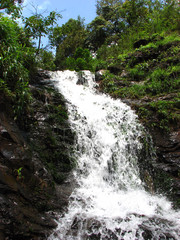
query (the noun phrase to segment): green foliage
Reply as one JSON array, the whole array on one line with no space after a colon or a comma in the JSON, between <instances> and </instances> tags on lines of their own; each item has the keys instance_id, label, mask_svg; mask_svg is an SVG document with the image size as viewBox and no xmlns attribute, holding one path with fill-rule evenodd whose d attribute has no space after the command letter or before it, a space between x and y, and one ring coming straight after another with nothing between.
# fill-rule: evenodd
<instances>
[{"instance_id":1,"label":"green foliage","mask_svg":"<svg viewBox=\"0 0 180 240\"><path fill-rule=\"evenodd\" d=\"M7 14L12 14L10 15L14 18L20 17L21 13L21 6L22 0L0 0L0 10L5 10Z\"/></svg>"},{"instance_id":2,"label":"green foliage","mask_svg":"<svg viewBox=\"0 0 180 240\"><path fill-rule=\"evenodd\" d=\"M38 43L37 54L38 54L40 49L41 43L41 39L44 35L45 36L50 33L53 29L53 25L56 23L57 19L61 17L62 16L54 11L51 11L48 16L45 17L41 14L37 14L37 13L29 17L24 19L26 34L30 37L34 37L32 38L38 39Z\"/></svg>"},{"instance_id":3,"label":"green foliage","mask_svg":"<svg viewBox=\"0 0 180 240\"><path fill-rule=\"evenodd\" d=\"M66 59L74 56L75 52L78 47L83 48L84 48L85 44L86 32L84 24L84 20L79 17L78 18L77 20L73 19L69 19L69 21L60 27L55 28L53 32L50 36L50 42L52 46L56 46L56 58L55 63L58 69L67 69L66 63ZM69 67L70 62L74 61L71 59L67 61Z\"/></svg>"},{"instance_id":4,"label":"green foliage","mask_svg":"<svg viewBox=\"0 0 180 240\"><path fill-rule=\"evenodd\" d=\"M173 66L166 69L164 69L158 68L149 75L148 76L148 81L143 82L145 83L134 84L131 86L120 88L113 92L113 95L117 97L128 98L126 97L135 98L141 98L147 95L152 96L160 95L161 94L165 93L165 94L178 91L178 90L180 86L180 80L179 76L180 70L179 66ZM129 77L130 76L132 80L136 80L145 79L146 76L142 70L138 70L138 67L142 65L136 65L136 67L131 69ZM107 87L103 90L107 91Z\"/></svg>"},{"instance_id":5,"label":"green foliage","mask_svg":"<svg viewBox=\"0 0 180 240\"><path fill-rule=\"evenodd\" d=\"M109 34L110 28L113 26L110 26L110 22L106 21L102 16L98 16L89 24L87 30L88 28L88 35L87 40L86 40L89 47L95 51L97 51L98 48L103 45L107 37L110 33Z\"/></svg>"},{"instance_id":6,"label":"green foliage","mask_svg":"<svg viewBox=\"0 0 180 240\"><path fill-rule=\"evenodd\" d=\"M18 168L20 169L16 169L13 171L17 173L17 179L19 180L23 180L24 178L23 174L22 176L22 171L23 167Z\"/></svg>"},{"instance_id":7,"label":"green foliage","mask_svg":"<svg viewBox=\"0 0 180 240\"><path fill-rule=\"evenodd\" d=\"M129 70L129 74L133 81L134 80L136 81L145 79L146 73L148 70L148 63L144 62L145 63L141 63L134 66L134 68L130 68Z\"/></svg>"},{"instance_id":8,"label":"green foliage","mask_svg":"<svg viewBox=\"0 0 180 240\"><path fill-rule=\"evenodd\" d=\"M147 88L147 92L149 92L150 91L152 95L160 94L163 93L167 93L177 89L180 87L180 78L178 77L180 72L180 66L175 66L171 67L167 68L169 69L164 69L158 68L154 71L152 73L150 76L149 83L148 81Z\"/></svg>"},{"instance_id":9,"label":"green foliage","mask_svg":"<svg viewBox=\"0 0 180 240\"><path fill-rule=\"evenodd\" d=\"M40 49L40 51L38 57L38 67L45 70L50 70L52 71L56 69L55 62L54 64L55 58L55 57L52 52L44 50L45 49Z\"/></svg>"},{"instance_id":10,"label":"green foliage","mask_svg":"<svg viewBox=\"0 0 180 240\"><path fill-rule=\"evenodd\" d=\"M108 64L109 60L116 58L118 58L119 52L119 46L115 44L111 44L111 45L107 47L106 45L102 45L98 50L97 53L97 57L100 61L102 58L105 62L106 60Z\"/></svg>"},{"instance_id":11,"label":"green foliage","mask_svg":"<svg viewBox=\"0 0 180 240\"><path fill-rule=\"evenodd\" d=\"M75 52L73 57L71 57L67 58L66 63L67 68L71 70L77 70L75 71L86 70L93 70L93 59L91 55L89 50L88 49L84 49L79 47L80 48L77 48Z\"/></svg>"},{"instance_id":12,"label":"green foliage","mask_svg":"<svg viewBox=\"0 0 180 240\"><path fill-rule=\"evenodd\" d=\"M107 69L107 65L108 65L106 61L102 60L94 59L94 68L96 71L104 69Z\"/></svg>"},{"instance_id":13,"label":"green foliage","mask_svg":"<svg viewBox=\"0 0 180 240\"><path fill-rule=\"evenodd\" d=\"M30 94L28 85L30 64L29 61L34 59L34 51L29 40L26 36L22 28L18 26L16 22L6 17L1 16L0 19L0 60L1 58L0 65L0 90L5 96L9 96L13 98L14 104L13 106L15 119L21 124L24 125L25 123L23 117L26 113L28 104L30 100Z\"/></svg>"},{"instance_id":14,"label":"green foliage","mask_svg":"<svg viewBox=\"0 0 180 240\"><path fill-rule=\"evenodd\" d=\"M126 87L119 89L118 90L114 92L114 96L124 98L136 98L138 99L142 97L146 94L146 89L143 85L137 84L135 84L129 87Z\"/></svg>"},{"instance_id":15,"label":"green foliage","mask_svg":"<svg viewBox=\"0 0 180 240\"><path fill-rule=\"evenodd\" d=\"M89 24L90 28L94 31L90 31L90 38L89 38L91 45L93 45L95 49L100 48L103 44L108 48L111 43L114 42L118 44L119 48L116 49L116 52L123 53L128 50L130 52L133 48L133 43L139 39L146 38L152 38L153 34L178 30L180 26L179 25L179 21L176 20L180 18L179 6L176 0L160 1L159 0L155 1L131 0L127 1L105 0L97 0L97 9L98 17ZM150 43L149 47L158 47L154 43ZM98 38L95 38L96 34L100 38L100 42ZM101 30L101 35L97 32ZM100 44L97 46L97 42ZM102 54L102 59L104 57ZM95 44L92 42L95 41Z\"/></svg>"},{"instance_id":16,"label":"green foliage","mask_svg":"<svg viewBox=\"0 0 180 240\"><path fill-rule=\"evenodd\" d=\"M139 107L137 107L137 111L140 118L147 126L159 128L164 131L168 132L170 129L171 124L175 124L176 126L180 120L179 108L180 104L180 99L177 97L175 97L170 100L156 100L156 101L145 104Z\"/></svg>"},{"instance_id":17,"label":"green foliage","mask_svg":"<svg viewBox=\"0 0 180 240\"><path fill-rule=\"evenodd\" d=\"M116 85L116 81L118 81L117 77L113 74L109 73L109 71L106 71L104 75L104 78L102 83L103 89L106 93L113 93L117 91L118 89L118 87Z\"/></svg>"},{"instance_id":18,"label":"green foliage","mask_svg":"<svg viewBox=\"0 0 180 240\"><path fill-rule=\"evenodd\" d=\"M85 29L84 21L79 17L77 20L71 19L60 27L56 26L49 36L50 43L52 47L56 47L56 58L55 63L58 69L64 69L68 68L73 69L79 69L86 68L84 58L80 57L80 59L74 59L74 54L77 48L87 48L96 53L97 55L96 65L100 62L107 62L107 66L112 63L113 59L117 59L120 55L134 50L134 43L143 38L150 42L141 47L139 50L144 51L149 51L149 49L157 49L161 46L165 45L170 40L165 38L167 32L171 31L175 31L179 28L177 19L179 18L179 8L175 0L170 0L161 2L160 0L154 1L132 0L127 1L107 0L98 0L96 5L97 9L97 16ZM130 72L134 78L143 76L143 70L139 74L137 69L135 69ZM176 41L174 36L172 40ZM169 11L170 17L167 16ZM78 62L78 67L76 67Z\"/></svg>"}]
</instances>

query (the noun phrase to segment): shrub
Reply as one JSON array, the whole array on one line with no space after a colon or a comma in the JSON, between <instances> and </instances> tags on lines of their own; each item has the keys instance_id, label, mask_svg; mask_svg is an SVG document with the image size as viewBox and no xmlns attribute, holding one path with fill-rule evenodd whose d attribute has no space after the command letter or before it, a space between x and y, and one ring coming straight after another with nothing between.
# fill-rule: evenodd
<instances>
[{"instance_id":1,"label":"shrub","mask_svg":"<svg viewBox=\"0 0 180 240\"><path fill-rule=\"evenodd\" d=\"M73 57L68 57L66 60L66 68L71 69L69 70L74 70L78 71L83 70L88 70L93 71L94 60L93 59L89 50L88 49L84 49L79 47L80 48L77 48Z\"/></svg>"},{"instance_id":2,"label":"shrub","mask_svg":"<svg viewBox=\"0 0 180 240\"><path fill-rule=\"evenodd\" d=\"M2 15L0 17L0 60L0 89L3 94L6 95L8 94L13 100L14 117L19 123L23 125L25 121L24 122L23 116L27 110L28 104L30 100L30 94L28 85L30 64L29 65L29 61L34 59L34 52L30 42L26 37L24 33L22 28L18 26L16 22Z\"/></svg>"},{"instance_id":3,"label":"shrub","mask_svg":"<svg viewBox=\"0 0 180 240\"><path fill-rule=\"evenodd\" d=\"M47 51L43 49L40 49L38 57L38 67L39 67L45 70L51 70L51 71L55 70L56 67L54 62L55 60L55 58L52 52Z\"/></svg>"}]
</instances>

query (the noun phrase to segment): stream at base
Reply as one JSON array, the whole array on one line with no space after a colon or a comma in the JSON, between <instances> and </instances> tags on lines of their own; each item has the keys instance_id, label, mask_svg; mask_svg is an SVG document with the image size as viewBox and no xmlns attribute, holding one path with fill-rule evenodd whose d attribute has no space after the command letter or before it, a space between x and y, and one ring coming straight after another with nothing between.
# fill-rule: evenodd
<instances>
[{"instance_id":1,"label":"stream at base","mask_svg":"<svg viewBox=\"0 0 180 240\"><path fill-rule=\"evenodd\" d=\"M131 108L119 100L115 100L104 94L96 92L96 84L93 80L93 75L88 71L84 71L84 76L79 80L77 73L72 71L59 71L51 74L51 78L55 81L55 85L64 96L67 101L67 105L69 113L69 120L73 131L76 132L76 140L74 146L74 155L77 160L77 166L73 173L76 183L76 187L70 196L68 208L63 214L59 215L57 228L47 240L151 240L180 240L180 211L173 210L171 204L165 197L153 194L145 191L144 184L140 178L138 163L138 157L141 152L143 146L140 140L142 136L144 129L138 121L137 116Z\"/></svg>"}]
</instances>

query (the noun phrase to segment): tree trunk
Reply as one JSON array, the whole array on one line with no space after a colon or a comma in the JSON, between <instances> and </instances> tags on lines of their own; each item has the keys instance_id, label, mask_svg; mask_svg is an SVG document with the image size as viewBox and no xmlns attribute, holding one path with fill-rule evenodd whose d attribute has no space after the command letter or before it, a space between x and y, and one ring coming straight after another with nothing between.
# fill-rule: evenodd
<instances>
[{"instance_id":1,"label":"tree trunk","mask_svg":"<svg viewBox=\"0 0 180 240\"><path fill-rule=\"evenodd\" d=\"M42 35L40 35L39 38L38 47L36 53L36 55L38 55L40 50L41 43L41 39Z\"/></svg>"}]
</instances>

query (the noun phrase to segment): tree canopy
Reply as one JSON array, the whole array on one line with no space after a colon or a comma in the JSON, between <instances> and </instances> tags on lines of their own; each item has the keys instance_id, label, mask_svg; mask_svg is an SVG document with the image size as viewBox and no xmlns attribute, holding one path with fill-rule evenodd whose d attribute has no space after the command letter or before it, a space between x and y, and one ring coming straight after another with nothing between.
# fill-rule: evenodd
<instances>
[{"instance_id":1,"label":"tree canopy","mask_svg":"<svg viewBox=\"0 0 180 240\"><path fill-rule=\"evenodd\" d=\"M66 58L69 57L73 56L73 55L78 47L82 47L82 49L85 45L85 41L87 32L85 28L84 21L85 20L78 17L78 19L77 20L73 19L69 19L67 23L63 24L62 27L55 27L52 34L49 38L50 40L51 45L56 47L56 63L58 67L63 69L66 68Z\"/></svg>"},{"instance_id":2,"label":"tree canopy","mask_svg":"<svg viewBox=\"0 0 180 240\"><path fill-rule=\"evenodd\" d=\"M40 49L41 43L41 38L46 35L53 31L53 25L56 23L57 19L61 17L61 15L56 13L55 11L51 11L49 15L45 17L41 14L35 14L29 17L30 18L25 18L25 28L26 32L29 37L33 37L34 39L38 39L38 45L37 52L38 54Z\"/></svg>"},{"instance_id":3,"label":"tree canopy","mask_svg":"<svg viewBox=\"0 0 180 240\"><path fill-rule=\"evenodd\" d=\"M142 39L146 42L154 36L156 40L156 35L166 34L179 31L180 27L178 19L180 19L178 0L128 0L124 1L112 0L97 0L96 8L97 16L86 26L83 20L80 16L76 19L71 18L65 23L61 25L57 25L57 19L62 16L54 11L45 15L36 13L29 17L24 18L24 26L19 26L15 19L20 16L22 0L0 0L0 9L14 16L12 17L6 17L0 13L0 91L15 98L14 110L16 118L20 117L20 112L25 112L26 106L29 100L28 82L36 71L38 67L51 70L59 69L63 70L68 69L79 71L85 69L93 70L105 68L114 59L119 60L119 56L134 49L135 43ZM41 49L41 41L43 36L48 36L51 47L57 49L55 54L46 49ZM33 39L38 40L38 46L33 45ZM131 74L135 74L132 70Z\"/></svg>"},{"instance_id":4,"label":"tree canopy","mask_svg":"<svg viewBox=\"0 0 180 240\"><path fill-rule=\"evenodd\" d=\"M15 17L13 18L20 17L21 5L23 2L23 0L0 0L0 10L5 10L7 14L11 14L11 15Z\"/></svg>"}]
</instances>

